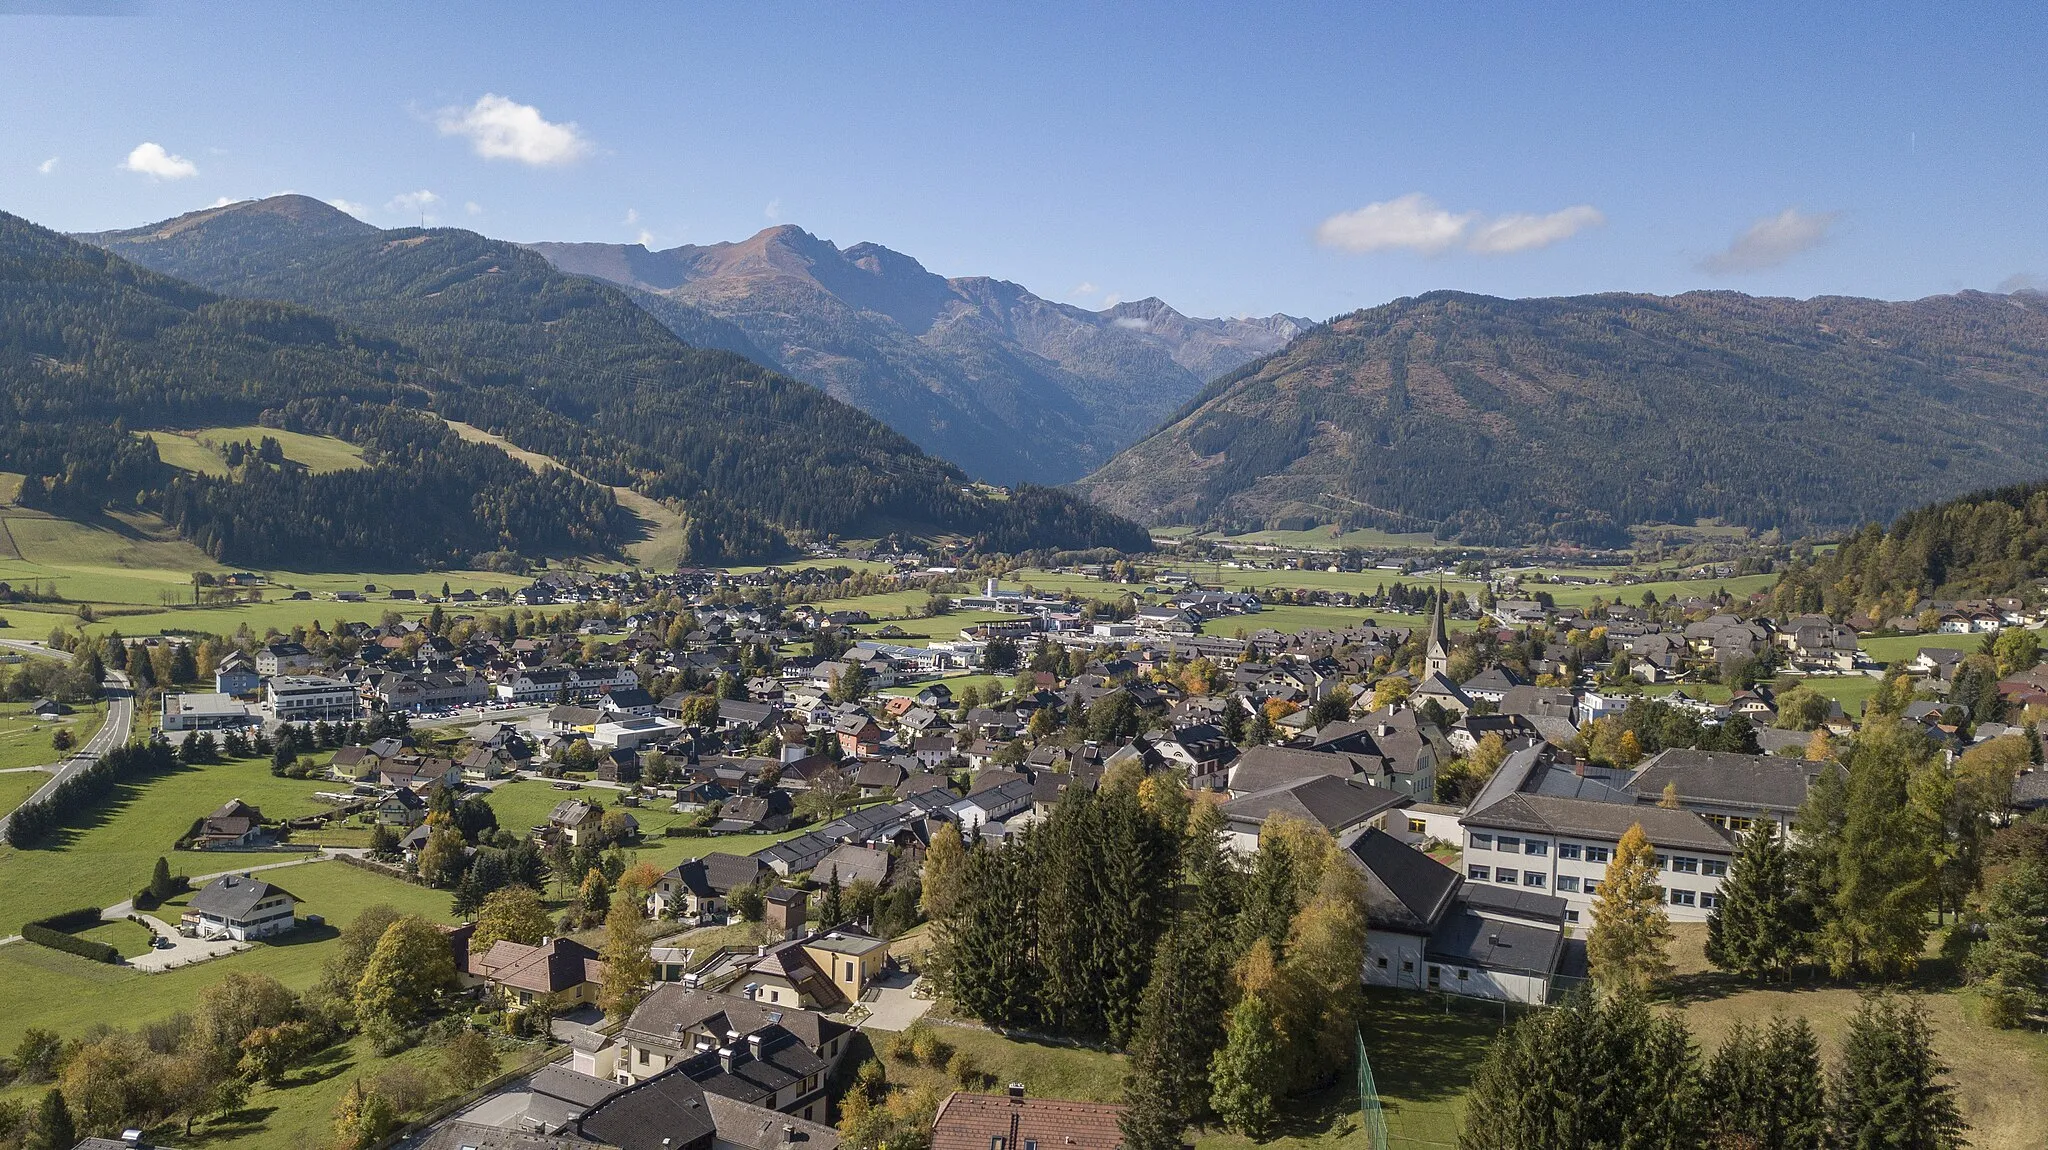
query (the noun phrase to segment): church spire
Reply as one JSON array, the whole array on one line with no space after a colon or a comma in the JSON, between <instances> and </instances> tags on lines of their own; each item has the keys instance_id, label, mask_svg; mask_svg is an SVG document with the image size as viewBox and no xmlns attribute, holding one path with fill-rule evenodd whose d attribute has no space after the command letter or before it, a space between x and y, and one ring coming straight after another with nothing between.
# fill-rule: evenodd
<instances>
[{"instance_id":1,"label":"church spire","mask_svg":"<svg viewBox=\"0 0 2048 1150\"><path fill-rule=\"evenodd\" d=\"M1435 674L1447 674L1450 662L1449 643L1444 623L1445 595L1442 577L1440 574L1434 603L1425 653L1424 677Z\"/></svg>"}]
</instances>

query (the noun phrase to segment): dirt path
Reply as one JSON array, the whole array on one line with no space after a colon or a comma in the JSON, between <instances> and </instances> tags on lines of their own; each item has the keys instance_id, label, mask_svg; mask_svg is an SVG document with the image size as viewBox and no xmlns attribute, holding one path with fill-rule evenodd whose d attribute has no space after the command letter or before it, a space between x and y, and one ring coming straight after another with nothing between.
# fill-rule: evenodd
<instances>
[{"instance_id":1,"label":"dirt path","mask_svg":"<svg viewBox=\"0 0 2048 1150\"><path fill-rule=\"evenodd\" d=\"M640 564L651 567L673 567L681 560L683 517L657 501L627 487L611 486L615 499L644 522L645 538L626 547L627 554ZM551 469L572 470L551 457L521 448L502 437L461 421L443 420L462 440L493 445L537 472Z\"/></svg>"}]
</instances>

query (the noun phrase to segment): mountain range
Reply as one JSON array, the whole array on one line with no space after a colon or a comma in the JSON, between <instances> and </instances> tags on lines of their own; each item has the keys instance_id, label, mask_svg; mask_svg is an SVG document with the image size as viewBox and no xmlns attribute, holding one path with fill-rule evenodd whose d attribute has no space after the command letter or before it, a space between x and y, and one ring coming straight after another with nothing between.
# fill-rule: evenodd
<instances>
[{"instance_id":1,"label":"mountain range","mask_svg":"<svg viewBox=\"0 0 2048 1150\"><path fill-rule=\"evenodd\" d=\"M1062 492L1028 486L1005 498L974 488L960 469L928 455L881 423L809 386L727 351L690 347L615 287L557 271L542 257L517 245L454 229L377 229L308 197L284 196L203 210L143 227L78 237L121 258L108 266L116 276L132 262L234 300L269 301L292 316L311 316L391 355L407 372L389 403L467 424L556 461L582 480L637 494L681 517L682 557L699 563L785 555L796 537L891 534L953 538L988 550L1146 545L1145 533ZM289 402L317 382L301 376L275 385L264 418L289 419ZM21 271L25 295L63 293L37 266ZM167 416L145 407L116 412L132 428L155 426ZM215 392L257 394L262 379L216 380ZM115 324L103 337L117 348L121 329Z\"/></svg>"},{"instance_id":2,"label":"mountain range","mask_svg":"<svg viewBox=\"0 0 2048 1150\"><path fill-rule=\"evenodd\" d=\"M1304 333L1287 348L1214 381L1159 429L1074 486L1102 506L1143 522L1240 529L1331 524L1422 530L1465 543L1623 543L1632 524L1710 519L1800 531L1887 520L1908 507L2048 473L2048 296L1968 292L1898 303L1835 296L1798 300L1704 291L1669 297L1633 294L1513 300L1437 291L1356 312Z\"/></svg>"},{"instance_id":3,"label":"mountain range","mask_svg":"<svg viewBox=\"0 0 2048 1150\"><path fill-rule=\"evenodd\" d=\"M1208 320L1184 316L1156 298L1093 311L1044 299L1016 284L987 277L942 278L903 253L869 242L842 249L795 226L771 227L744 241L652 251L638 244L544 243L529 245L561 270L618 284L680 337L699 346L724 348L785 371L878 418L926 449L988 482L1064 483L1081 477L1151 430L1213 378L1281 348L1312 324L1290 316Z\"/></svg>"}]
</instances>

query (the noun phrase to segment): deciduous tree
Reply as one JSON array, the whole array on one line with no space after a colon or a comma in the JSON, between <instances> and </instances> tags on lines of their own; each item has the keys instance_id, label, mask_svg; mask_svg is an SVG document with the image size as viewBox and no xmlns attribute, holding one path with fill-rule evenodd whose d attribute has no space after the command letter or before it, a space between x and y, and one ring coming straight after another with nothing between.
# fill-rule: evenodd
<instances>
[{"instance_id":1,"label":"deciduous tree","mask_svg":"<svg viewBox=\"0 0 2048 1150\"><path fill-rule=\"evenodd\" d=\"M1671 968L1666 951L1672 938L1653 849L1640 824L1632 825L1619 841L1594 903L1595 921L1586 946L1593 979L1604 988L1644 990L1656 985L1669 975Z\"/></svg>"}]
</instances>

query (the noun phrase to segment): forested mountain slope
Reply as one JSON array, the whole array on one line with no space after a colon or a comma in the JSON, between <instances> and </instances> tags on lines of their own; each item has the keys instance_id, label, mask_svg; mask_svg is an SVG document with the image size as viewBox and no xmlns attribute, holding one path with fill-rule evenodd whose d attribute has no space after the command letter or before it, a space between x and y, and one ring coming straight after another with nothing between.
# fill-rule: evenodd
<instances>
[{"instance_id":1,"label":"forested mountain slope","mask_svg":"<svg viewBox=\"0 0 2048 1150\"><path fill-rule=\"evenodd\" d=\"M991 482L1066 482L1081 476L1153 428L1212 378L1283 346L1308 323L1282 315L1245 319L1191 319L1153 298L1094 311L1045 300L1016 284L984 277L944 278L910 257L869 242L845 249L784 224L739 242L649 251L640 245L545 243L531 245L561 269L628 286L648 309L689 342L725 348L769 362L880 419L932 452Z\"/></svg>"},{"instance_id":2,"label":"forested mountain slope","mask_svg":"<svg viewBox=\"0 0 2048 1150\"><path fill-rule=\"evenodd\" d=\"M1902 303L1829 296L1803 301L1704 291L1674 297L1622 294L1517 301L1442 291L1357 312L1306 333L1285 350L1215 382L1164 427L1076 486L1106 507L1146 522L1251 527L1317 522L1435 529L1441 537L1475 543L1559 539L1612 544L1631 523L1716 517L1749 526L1805 529L1885 520L1910 506L2048 472L2048 297L1967 292Z\"/></svg>"},{"instance_id":3,"label":"forested mountain slope","mask_svg":"<svg viewBox=\"0 0 2048 1150\"><path fill-rule=\"evenodd\" d=\"M1882 625L1903 614L1913 614L1926 600L2011 595L2032 599L2048 576L2048 483L2039 481L1986 491L1904 513L1886 528L1870 524L1810 563L1795 564L1781 576L1775 594L1777 605L1787 613L1823 611L1838 617L1859 613Z\"/></svg>"},{"instance_id":4,"label":"forested mountain slope","mask_svg":"<svg viewBox=\"0 0 2048 1150\"><path fill-rule=\"evenodd\" d=\"M110 505L155 511L217 559L243 565L342 565L357 569L467 562L481 552L576 553L609 550L626 540L633 523L607 490L564 474L537 476L495 449L462 443L441 421L415 411L442 381L408 349L291 305L230 299L150 271L9 215L0 214L0 440L0 470L24 473L22 503L86 519ZM300 431L339 436L364 448L365 468L317 475L281 460L251 459L219 478L167 468L136 429L254 423L260 418Z\"/></svg>"},{"instance_id":5,"label":"forested mountain slope","mask_svg":"<svg viewBox=\"0 0 2048 1150\"><path fill-rule=\"evenodd\" d=\"M791 531L852 536L890 531L962 536L990 549L1148 545L1143 531L1064 493L1030 488L999 500L970 489L963 474L865 414L733 353L689 347L617 288L555 270L543 257L516 245L453 229L373 229L305 197L281 197L198 212L142 228L81 237L150 267L237 297L287 300L408 346L447 383L432 395L433 409L556 459L598 483L625 486L683 507L691 523L690 559L701 562L777 554Z\"/></svg>"}]
</instances>

